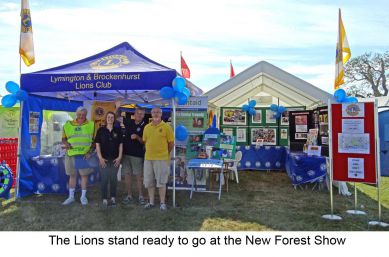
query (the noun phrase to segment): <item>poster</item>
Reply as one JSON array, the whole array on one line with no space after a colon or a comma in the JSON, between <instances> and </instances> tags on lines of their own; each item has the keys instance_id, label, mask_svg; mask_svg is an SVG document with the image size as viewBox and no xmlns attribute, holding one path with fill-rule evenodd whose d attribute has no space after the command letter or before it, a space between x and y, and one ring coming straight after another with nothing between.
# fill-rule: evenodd
<instances>
[{"instance_id":1,"label":"poster","mask_svg":"<svg viewBox=\"0 0 389 257\"><path fill-rule=\"evenodd\" d=\"M295 116L295 132L308 132L308 116L306 115L298 115L300 116Z\"/></svg>"},{"instance_id":2,"label":"poster","mask_svg":"<svg viewBox=\"0 0 389 257\"><path fill-rule=\"evenodd\" d=\"M38 112L29 112L29 132L30 134L34 134L39 133L39 123L40 113Z\"/></svg>"},{"instance_id":3,"label":"poster","mask_svg":"<svg viewBox=\"0 0 389 257\"><path fill-rule=\"evenodd\" d=\"M289 111L286 111L282 113L281 116L281 124L279 125L284 126L289 126Z\"/></svg>"},{"instance_id":4,"label":"poster","mask_svg":"<svg viewBox=\"0 0 389 257\"><path fill-rule=\"evenodd\" d=\"M200 135L189 135L186 147L182 147L180 148L176 147L176 154L178 155L182 155L186 156L187 159L190 159L197 158L197 156L200 151L201 146L203 139L203 135L199 134Z\"/></svg>"},{"instance_id":5,"label":"poster","mask_svg":"<svg viewBox=\"0 0 389 257\"><path fill-rule=\"evenodd\" d=\"M267 109L266 112L266 124L272 123L276 123L275 113L271 110Z\"/></svg>"},{"instance_id":6,"label":"poster","mask_svg":"<svg viewBox=\"0 0 389 257\"><path fill-rule=\"evenodd\" d=\"M14 107L10 108L0 108L0 122L1 120L0 129L0 137L3 138L13 138L18 137L19 119L20 112L18 107Z\"/></svg>"},{"instance_id":7,"label":"poster","mask_svg":"<svg viewBox=\"0 0 389 257\"><path fill-rule=\"evenodd\" d=\"M221 158L231 159L235 159L235 155L236 143L235 138L234 136L226 135L221 135L220 138L220 142L219 147L221 150Z\"/></svg>"},{"instance_id":8,"label":"poster","mask_svg":"<svg viewBox=\"0 0 389 257\"><path fill-rule=\"evenodd\" d=\"M236 138L237 136L236 141L238 142L242 142L246 143L247 141L247 137L246 132L247 134L247 129L245 128L237 128L236 131Z\"/></svg>"},{"instance_id":9,"label":"poster","mask_svg":"<svg viewBox=\"0 0 389 257\"><path fill-rule=\"evenodd\" d=\"M30 149L36 149L37 143L37 135L31 135L30 138Z\"/></svg>"},{"instance_id":10,"label":"poster","mask_svg":"<svg viewBox=\"0 0 389 257\"><path fill-rule=\"evenodd\" d=\"M364 169L364 159L362 158L348 158L348 176L349 178L358 179L363 179L365 178Z\"/></svg>"},{"instance_id":11,"label":"poster","mask_svg":"<svg viewBox=\"0 0 389 257\"><path fill-rule=\"evenodd\" d=\"M308 136L308 134L306 133L295 133L295 139L298 140L307 140Z\"/></svg>"},{"instance_id":12,"label":"poster","mask_svg":"<svg viewBox=\"0 0 389 257\"><path fill-rule=\"evenodd\" d=\"M281 128L280 131L280 139L288 139L288 129L286 128Z\"/></svg>"},{"instance_id":13,"label":"poster","mask_svg":"<svg viewBox=\"0 0 389 257\"><path fill-rule=\"evenodd\" d=\"M233 128L223 128L222 130L223 134L233 136Z\"/></svg>"},{"instance_id":14,"label":"poster","mask_svg":"<svg viewBox=\"0 0 389 257\"><path fill-rule=\"evenodd\" d=\"M256 144L258 139L261 140L263 140L263 144L266 145L276 145L276 128L251 128L251 144Z\"/></svg>"},{"instance_id":15,"label":"poster","mask_svg":"<svg viewBox=\"0 0 389 257\"><path fill-rule=\"evenodd\" d=\"M351 134L364 133L364 120L362 119L342 119L342 133L349 133Z\"/></svg>"},{"instance_id":16,"label":"poster","mask_svg":"<svg viewBox=\"0 0 389 257\"><path fill-rule=\"evenodd\" d=\"M366 154L370 154L370 140L369 135L368 133L362 134L354 134L338 133L338 152L341 153L349 153Z\"/></svg>"},{"instance_id":17,"label":"poster","mask_svg":"<svg viewBox=\"0 0 389 257\"><path fill-rule=\"evenodd\" d=\"M342 117L364 117L365 115L365 107L364 103L352 103L350 104L342 104Z\"/></svg>"},{"instance_id":18,"label":"poster","mask_svg":"<svg viewBox=\"0 0 389 257\"><path fill-rule=\"evenodd\" d=\"M176 124L185 126L185 127L189 132L190 133L201 133L207 129L208 115L206 110L203 111L199 110L177 110L176 113Z\"/></svg>"},{"instance_id":19,"label":"poster","mask_svg":"<svg viewBox=\"0 0 389 257\"><path fill-rule=\"evenodd\" d=\"M250 123L255 124L262 124L262 110L260 110L256 109L256 114L252 116L251 116L252 118L252 122Z\"/></svg>"},{"instance_id":20,"label":"poster","mask_svg":"<svg viewBox=\"0 0 389 257\"><path fill-rule=\"evenodd\" d=\"M226 108L222 110L222 125L247 125L247 113L240 109L228 108Z\"/></svg>"}]
</instances>

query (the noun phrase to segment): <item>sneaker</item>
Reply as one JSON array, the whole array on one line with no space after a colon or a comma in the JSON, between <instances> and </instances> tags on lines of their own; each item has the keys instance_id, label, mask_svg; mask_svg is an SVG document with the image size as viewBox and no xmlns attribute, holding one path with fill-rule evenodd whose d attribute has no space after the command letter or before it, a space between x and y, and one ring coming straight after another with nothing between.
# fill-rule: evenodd
<instances>
[{"instance_id":1,"label":"sneaker","mask_svg":"<svg viewBox=\"0 0 389 257\"><path fill-rule=\"evenodd\" d=\"M144 209L150 209L155 207L155 205L150 203L146 203L148 204L145 204Z\"/></svg>"},{"instance_id":2,"label":"sneaker","mask_svg":"<svg viewBox=\"0 0 389 257\"><path fill-rule=\"evenodd\" d=\"M133 202L133 198L131 196L127 196L122 200L122 204L126 204L125 205L129 204Z\"/></svg>"},{"instance_id":3,"label":"sneaker","mask_svg":"<svg viewBox=\"0 0 389 257\"><path fill-rule=\"evenodd\" d=\"M160 210L163 211L167 211L167 205L165 203L161 203L160 206Z\"/></svg>"},{"instance_id":4,"label":"sneaker","mask_svg":"<svg viewBox=\"0 0 389 257\"><path fill-rule=\"evenodd\" d=\"M84 196L85 197L81 197L80 200L81 204L83 205L87 205L88 203L88 199Z\"/></svg>"},{"instance_id":5,"label":"sneaker","mask_svg":"<svg viewBox=\"0 0 389 257\"><path fill-rule=\"evenodd\" d=\"M145 205L145 201L143 196L139 196L139 200L138 200L140 205Z\"/></svg>"},{"instance_id":6,"label":"sneaker","mask_svg":"<svg viewBox=\"0 0 389 257\"><path fill-rule=\"evenodd\" d=\"M63 205L69 205L75 201L74 197L70 197L66 199L62 204Z\"/></svg>"}]
</instances>

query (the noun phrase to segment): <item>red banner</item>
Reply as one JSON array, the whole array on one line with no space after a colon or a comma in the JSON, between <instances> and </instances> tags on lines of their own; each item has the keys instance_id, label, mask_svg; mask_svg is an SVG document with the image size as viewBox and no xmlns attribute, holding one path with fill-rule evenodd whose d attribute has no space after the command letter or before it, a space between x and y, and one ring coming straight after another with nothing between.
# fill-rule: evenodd
<instances>
[{"instance_id":1,"label":"red banner","mask_svg":"<svg viewBox=\"0 0 389 257\"><path fill-rule=\"evenodd\" d=\"M374 103L351 103L347 104L332 104L331 118L332 120L332 142L333 164L333 180L353 182L360 182L376 184L377 180L376 171L376 156L375 133L375 120Z\"/></svg>"}]
</instances>

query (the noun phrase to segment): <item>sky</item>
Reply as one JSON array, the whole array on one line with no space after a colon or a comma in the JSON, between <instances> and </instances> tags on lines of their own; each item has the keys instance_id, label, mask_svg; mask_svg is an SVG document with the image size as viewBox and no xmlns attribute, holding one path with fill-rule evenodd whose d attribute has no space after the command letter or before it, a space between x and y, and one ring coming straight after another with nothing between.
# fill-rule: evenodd
<instances>
[{"instance_id":1,"label":"sky","mask_svg":"<svg viewBox=\"0 0 389 257\"><path fill-rule=\"evenodd\" d=\"M266 61L332 94L335 69L335 51L338 29L338 8L342 9L342 18L353 57L369 52L383 52L389 50L389 0L352 0L346 1L320 0L306 0L296 1L288 0L198 0L194 1L176 0L30 0L36 63L29 67L22 64L21 73L27 73L66 64L98 53L125 41L149 58L168 67L180 70L180 50L191 71L191 81L206 92L229 79L231 59L236 74L261 61ZM0 95L6 95L5 83L10 80L19 82L19 66L20 0L0 0Z\"/></svg>"}]
</instances>

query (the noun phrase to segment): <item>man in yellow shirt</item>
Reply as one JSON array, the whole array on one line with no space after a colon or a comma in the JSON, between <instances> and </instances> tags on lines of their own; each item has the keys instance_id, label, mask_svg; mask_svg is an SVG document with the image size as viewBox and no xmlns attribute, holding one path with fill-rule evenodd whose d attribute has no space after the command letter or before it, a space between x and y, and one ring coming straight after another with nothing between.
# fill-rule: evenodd
<instances>
[{"instance_id":1,"label":"man in yellow shirt","mask_svg":"<svg viewBox=\"0 0 389 257\"><path fill-rule=\"evenodd\" d=\"M170 153L174 146L174 135L171 127L162 120L162 111L160 107L155 107L151 110L152 122L145 126L143 134L143 139L145 146L144 177L144 186L148 189L149 201L145 206L146 210L155 206L154 197L155 191L155 187L157 187L159 191L160 201L160 211L166 211L167 207L165 202L166 188L170 171Z\"/></svg>"}]
</instances>

